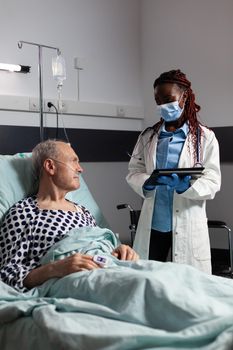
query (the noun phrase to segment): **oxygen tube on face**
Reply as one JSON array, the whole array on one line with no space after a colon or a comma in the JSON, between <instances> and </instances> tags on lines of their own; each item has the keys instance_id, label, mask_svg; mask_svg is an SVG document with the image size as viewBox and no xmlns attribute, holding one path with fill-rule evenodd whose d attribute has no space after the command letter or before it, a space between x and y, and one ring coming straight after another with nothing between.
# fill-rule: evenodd
<instances>
[{"instance_id":1,"label":"oxygen tube on face","mask_svg":"<svg viewBox=\"0 0 233 350\"><path fill-rule=\"evenodd\" d=\"M49 158L52 159L54 161L64 165L65 166L72 171L78 176L82 173L82 167L81 170L76 170L71 167L71 166L64 162L54 158Z\"/></svg>"}]
</instances>

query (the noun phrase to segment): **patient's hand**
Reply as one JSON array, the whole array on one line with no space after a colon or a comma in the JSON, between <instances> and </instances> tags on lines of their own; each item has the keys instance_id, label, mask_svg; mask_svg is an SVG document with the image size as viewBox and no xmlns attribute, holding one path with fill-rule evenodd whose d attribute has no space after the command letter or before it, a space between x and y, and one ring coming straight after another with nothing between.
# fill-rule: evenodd
<instances>
[{"instance_id":1,"label":"patient's hand","mask_svg":"<svg viewBox=\"0 0 233 350\"><path fill-rule=\"evenodd\" d=\"M83 255L77 252L76 254L60 260L43 265L30 271L24 280L24 286L29 289L41 284L51 278L58 277L63 277L70 274L75 272L95 269L101 267L94 262L92 257L88 255Z\"/></svg>"},{"instance_id":2,"label":"patient's hand","mask_svg":"<svg viewBox=\"0 0 233 350\"><path fill-rule=\"evenodd\" d=\"M130 246L122 244L123 245L119 245L116 249L113 250L112 255L116 257L121 260L126 260L135 261L139 259L139 256Z\"/></svg>"},{"instance_id":3,"label":"patient's hand","mask_svg":"<svg viewBox=\"0 0 233 350\"><path fill-rule=\"evenodd\" d=\"M100 267L98 264L93 261L93 257L88 255L84 255L79 253L77 253L73 255L61 260L59 260L54 263L54 267L57 273L57 277L62 277L68 274L75 272L95 269Z\"/></svg>"}]
</instances>

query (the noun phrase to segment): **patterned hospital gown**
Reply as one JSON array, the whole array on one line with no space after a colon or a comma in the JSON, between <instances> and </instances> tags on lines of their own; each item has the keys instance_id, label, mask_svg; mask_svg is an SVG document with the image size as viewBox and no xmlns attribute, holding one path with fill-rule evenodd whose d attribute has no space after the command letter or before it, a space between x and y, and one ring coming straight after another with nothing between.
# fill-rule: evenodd
<instances>
[{"instance_id":1,"label":"patterned hospital gown","mask_svg":"<svg viewBox=\"0 0 233 350\"><path fill-rule=\"evenodd\" d=\"M23 284L23 280L31 270L39 266L39 261L53 244L61 240L70 229L79 227L90 226L96 226L95 219L85 207L81 206L82 212L76 211L50 210L38 208L36 196L32 196L20 201L11 207L4 220L0 229L0 277L2 281L10 285L20 291L27 291Z\"/></svg>"}]
</instances>

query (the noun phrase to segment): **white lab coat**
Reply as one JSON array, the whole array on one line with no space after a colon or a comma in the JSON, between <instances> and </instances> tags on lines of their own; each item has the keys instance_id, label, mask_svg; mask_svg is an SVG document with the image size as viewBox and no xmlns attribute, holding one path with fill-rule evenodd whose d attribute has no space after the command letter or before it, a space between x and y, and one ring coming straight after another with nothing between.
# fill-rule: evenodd
<instances>
[{"instance_id":1,"label":"white lab coat","mask_svg":"<svg viewBox=\"0 0 233 350\"><path fill-rule=\"evenodd\" d=\"M211 261L209 235L208 230L206 212L206 200L214 198L216 192L220 190L221 179L218 142L213 131L207 128L202 126L203 134L201 137L201 147L200 158L205 169L202 175L197 179L191 181L191 187L182 194L177 194L174 190L173 209L173 236L172 261L191 265L207 273L211 273ZM138 225L134 243L134 248L139 254L141 258L148 259L151 227L154 202L156 191L151 191L145 199L142 187L156 166L156 149L158 138L158 134L154 135L150 142L150 138L153 134L153 130L148 130L144 135L140 135L129 164L129 173L126 178L129 184L144 200ZM191 141L190 133L188 134L180 156L178 167L193 167L195 161L193 155L194 150Z\"/></svg>"}]
</instances>

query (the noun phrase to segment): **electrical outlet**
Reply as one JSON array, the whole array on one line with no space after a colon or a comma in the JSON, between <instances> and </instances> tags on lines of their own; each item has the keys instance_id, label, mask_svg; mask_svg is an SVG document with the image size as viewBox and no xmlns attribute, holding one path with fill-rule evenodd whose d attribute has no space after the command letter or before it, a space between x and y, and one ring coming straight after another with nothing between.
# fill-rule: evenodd
<instances>
[{"instance_id":1,"label":"electrical outlet","mask_svg":"<svg viewBox=\"0 0 233 350\"><path fill-rule=\"evenodd\" d=\"M80 70L86 69L87 67L87 59L84 57L75 57L74 60L74 68Z\"/></svg>"},{"instance_id":2,"label":"electrical outlet","mask_svg":"<svg viewBox=\"0 0 233 350\"><path fill-rule=\"evenodd\" d=\"M44 107L43 105L44 109L44 112L47 113L49 112L54 113L56 112L55 108L53 106L49 108L48 106L48 102L50 102L55 105L56 108L57 106L57 102L51 99L47 99L49 100L44 100Z\"/></svg>"},{"instance_id":3,"label":"electrical outlet","mask_svg":"<svg viewBox=\"0 0 233 350\"><path fill-rule=\"evenodd\" d=\"M63 113L67 113L67 108L68 110L67 105L68 104L64 101L60 101L59 108L58 107L58 112Z\"/></svg>"},{"instance_id":4,"label":"electrical outlet","mask_svg":"<svg viewBox=\"0 0 233 350\"><path fill-rule=\"evenodd\" d=\"M122 106L117 106L117 111L116 112L118 117L125 117L125 108Z\"/></svg>"},{"instance_id":5,"label":"electrical outlet","mask_svg":"<svg viewBox=\"0 0 233 350\"><path fill-rule=\"evenodd\" d=\"M49 109L48 105L48 101L49 102L53 103L52 100L45 100L44 103L44 112L46 113L51 112L55 112L55 111L54 107L50 107Z\"/></svg>"},{"instance_id":6,"label":"electrical outlet","mask_svg":"<svg viewBox=\"0 0 233 350\"><path fill-rule=\"evenodd\" d=\"M34 111L38 112L40 108L39 105L39 100L38 98L30 97L29 100L29 109L30 111Z\"/></svg>"},{"instance_id":7,"label":"electrical outlet","mask_svg":"<svg viewBox=\"0 0 233 350\"><path fill-rule=\"evenodd\" d=\"M49 108L48 106L48 102L50 102L58 109L58 113L66 113L67 111L67 103L64 101L60 101L60 105L59 107L61 108L58 108L58 103L59 101L51 99L48 99L44 101L44 112L47 113L51 112L52 113L56 113L56 110L53 106Z\"/></svg>"}]
</instances>

